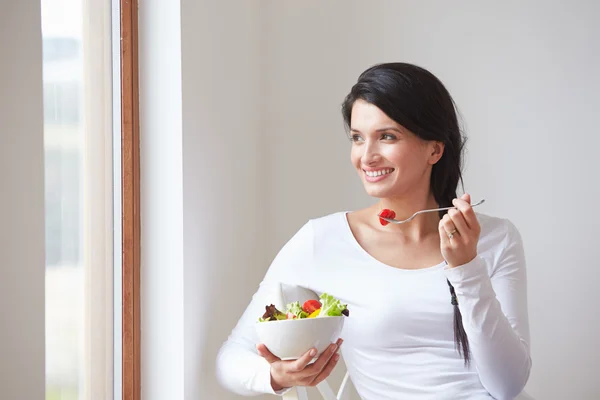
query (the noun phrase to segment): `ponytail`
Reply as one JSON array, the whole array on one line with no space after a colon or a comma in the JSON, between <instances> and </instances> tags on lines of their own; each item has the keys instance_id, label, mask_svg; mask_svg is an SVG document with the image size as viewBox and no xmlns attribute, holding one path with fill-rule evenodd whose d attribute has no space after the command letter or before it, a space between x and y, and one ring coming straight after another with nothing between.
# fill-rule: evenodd
<instances>
[{"instance_id":1,"label":"ponytail","mask_svg":"<svg viewBox=\"0 0 600 400\"><path fill-rule=\"evenodd\" d=\"M462 322L462 315L460 310L458 306L458 301L456 295L455 290L451 283L447 280L451 296L451 303L453 307L454 319L454 333L455 343L457 350L464 360L465 366L468 366L470 363L470 351L468 339Z\"/></svg>"}]
</instances>

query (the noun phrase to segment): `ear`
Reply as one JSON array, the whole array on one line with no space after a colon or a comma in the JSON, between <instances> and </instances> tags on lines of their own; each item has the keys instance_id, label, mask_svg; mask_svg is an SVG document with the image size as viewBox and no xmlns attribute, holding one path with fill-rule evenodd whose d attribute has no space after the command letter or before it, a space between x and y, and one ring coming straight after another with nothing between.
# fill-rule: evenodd
<instances>
[{"instance_id":1,"label":"ear","mask_svg":"<svg viewBox=\"0 0 600 400\"><path fill-rule=\"evenodd\" d=\"M443 142L436 141L432 141L428 147L428 161L430 165L433 165L437 163L441 158L443 154L445 146Z\"/></svg>"}]
</instances>

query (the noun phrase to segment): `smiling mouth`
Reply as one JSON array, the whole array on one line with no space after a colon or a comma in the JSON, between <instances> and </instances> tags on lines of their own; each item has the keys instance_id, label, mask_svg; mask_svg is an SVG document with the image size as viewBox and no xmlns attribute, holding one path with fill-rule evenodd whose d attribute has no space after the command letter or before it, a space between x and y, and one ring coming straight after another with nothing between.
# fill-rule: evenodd
<instances>
[{"instance_id":1,"label":"smiling mouth","mask_svg":"<svg viewBox=\"0 0 600 400\"><path fill-rule=\"evenodd\" d=\"M363 170L365 174L369 177L373 178L389 174L395 170L392 168L387 168L389 169L385 169L374 171L369 171Z\"/></svg>"}]
</instances>

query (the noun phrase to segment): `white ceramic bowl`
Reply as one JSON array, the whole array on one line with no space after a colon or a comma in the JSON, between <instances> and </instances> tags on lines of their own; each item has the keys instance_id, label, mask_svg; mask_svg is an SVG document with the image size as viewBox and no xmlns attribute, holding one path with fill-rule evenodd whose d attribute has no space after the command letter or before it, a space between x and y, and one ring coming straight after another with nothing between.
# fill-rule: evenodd
<instances>
[{"instance_id":1,"label":"white ceramic bowl","mask_svg":"<svg viewBox=\"0 0 600 400\"><path fill-rule=\"evenodd\" d=\"M345 316L336 316L334 317L326 317L284 320L260 322L256 323L256 329L260 343L264 344L273 354L282 359L286 360L297 359L313 347L317 348L317 354L321 354L330 344L336 342L340 335L344 324Z\"/></svg>"}]
</instances>

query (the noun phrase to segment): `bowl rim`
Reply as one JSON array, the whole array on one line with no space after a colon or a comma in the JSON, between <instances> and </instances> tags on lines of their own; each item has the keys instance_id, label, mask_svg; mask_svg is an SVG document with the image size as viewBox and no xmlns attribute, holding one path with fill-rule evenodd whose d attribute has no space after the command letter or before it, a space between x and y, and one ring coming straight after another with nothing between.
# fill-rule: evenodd
<instances>
[{"instance_id":1,"label":"bowl rim","mask_svg":"<svg viewBox=\"0 0 600 400\"><path fill-rule=\"evenodd\" d=\"M303 318L287 319L283 320L267 321L256 321L256 324L261 324L277 322L281 323L282 322L295 322L307 320L329 319L334 318L347 318L347 317L343 315L341 316L328 316L309 318Z\"/></svg>"}]
</instances>

